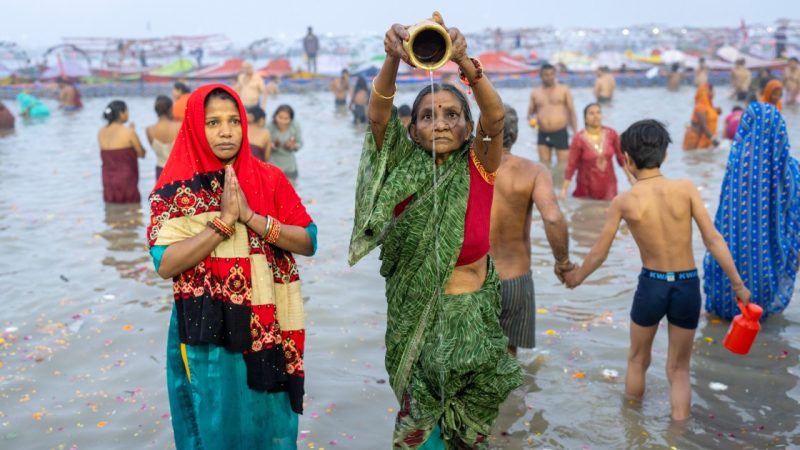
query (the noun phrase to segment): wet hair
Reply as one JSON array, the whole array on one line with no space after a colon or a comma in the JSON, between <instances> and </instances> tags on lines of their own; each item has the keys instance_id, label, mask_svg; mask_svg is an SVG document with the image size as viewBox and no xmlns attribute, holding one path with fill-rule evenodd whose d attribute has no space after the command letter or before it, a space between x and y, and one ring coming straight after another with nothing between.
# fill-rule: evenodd
<instances>
[{"instance_id":1,"label":"wet hair","mask_svg":"<svg viewBox=\"0 0 800 450\"><path fill-rule=\"evenodd\" d=\"M800 62L797 57L790 57L789 60L791 62L796 62L796 63Z\"/></svg>"},{"instance_id":2,"label":"wet hair","mask_svg":"<svg viewBox=\"0 0 800 450\"><path fill-rule=\"evenodd\" d=\"M473 123L470 106L469 103L463 93L455 86L448 84L440 84L436 83L436 84L426 86L419 92L413 103L411 110L411 120L408 126L416 125L418 115L422 100L428 94L445 91L449 92L457 98L462 107L467 122Z\"/></svg>"},{"instance_id":3,"label":"wet hair","mask_svg":"<svg viewBox=\"0 0 800 450\"><path fill-rule=\"evenodd\" d=\"M742 107L737 105L732 108L732 112L743 111L743 109Z\"/></svg>"},{"instance_id":4,"label":"wet hair","mask_svg":"<svg viewBox=\"0 0 800 450\"><path fill-rule=\"evenodd\" d=\"M674 72L678 72L680 69L680 64L678 63L673 63L671 66L671 71Z\"/></svg>"},{"instance_id":5,"label":"wet hair","mask_svg":"<svg viewBox=\"0 0 800 450\"><path fill-rule=\"evenodd\" d=\"M109 125L118 120L122 113L127 112L127 106L125 102L120 100L114 100L109 103L103 112L103 118L107 121Z\"/></svg>"},{"instance_id":6,"label":"wet hair","mask_svg":"<svg viewBox=\"0 0 800 450\"><path fill-rule=\"evenodd\" d=\"M259 106L258 105L254 105L247 108L246 111L248 114L252 114L254 118L254 122L257 122L261 120L266 118L266 114L264 110Z\"/></svg>"},{"instance_id":7,"label":"wet hair","mask_svg":"<svg viewBox=\"0 0 800 450\"><path fill-rule=\"evenodd\" d=\"M606 65L602 65L604 66L599 67L599 70L604 73L608 73L610 72L610 68Z\"/></svg>"},{"instance_id":8,"label":"wet hair","mask_svg":"<svg viewBox=\"0 0 800 450\"><path fill-rule=\"evenodd\" d=\"M586 120L588 113L589 109L594 106L596 106L602 110L602 108L600 104L595 102L591 102L593 103L590 103L584 108L583 113L584 120Z\"/></svg>"},{"instance_id":9,"label":"wet hair","mask_svg":"<svg viewBox=\"0 0 800 450\"><path fill-rule=\"evenodd\" d=\"M360 90L364 90L368 91L366 79L362 76L358 76L354 89L354 93Z\"/></svg>"},{"instance_id":10,"label":"wet hair","mask_svg":"<svg viewBox=\"0 0 800 450\"><path fill-rule=\"evenodd\" d=\"M294 120L294 116L295 114L293 109L290 105L286 104L280 104L276 109L273 115L273 122L276 126L277 124L276 119L277 115L281 112L287 112L290 118L290 122Z\"/></svg>"},{"instance_id":11,"label":"wet hair","mask_svg":"<svg viewBox=\"0 0 800 450\"><path fill-rule=\"evenodd\" d=\"M546 63L542 65L540 69L540 73L545 71L546 70L556 70L556 67L548 63Z\"/></svg>"},{"instance_id":12,"label":"wet hair","mask_svg":"<svg viewBox=\"0 0 800 450\"><path fill-rule=\"evenodd\" d=\"M341 70L341 75L345 75L345 74L349 75L350 74L348 69L346 68L345 68Z\"/></svg>"},{"instance_id":13,"label":"wet hair","mask_svg":"<svg viewBox=\"0 0 800 450\"><path fill-rule=\"evenodd\" d=\"M510 150L517 140L518 136L518 125L519 121L517 112L514 108L507 104L504 104L505 113L502 148Z\"/></svg>"},{"instance_id":14,"label":"wet hair","mask_svg":"<svg viewBox=\"0 0 800 450\"><path fill-rule=\"evenodd\" d=\"M398 116L401 117L407 117L411 116L411 107L406 104L402 104L398 109Z\"/></svg>"},{"instance_id":15,"label":"wet hair","mask_svg":"<svg viewBox=\"0 0 800 450\"><path fill-rule=\"evenodd\" d=\"M161 117L170 116L172 111L173 102L171 98L167 96L163 95L157 95L154 108L156 113L159 118Z\"/></svg>"},{"instance_id":16,"label":"wet hair","mask_svg":"<svg viewBox=\"0 0 800 450\"><path fill-rule=\"evenodd\" d=\"M226 100L231 102L238 108L238 102L230 93L225 90L221 88L216 88L211 91L206 97L204 101L204 108L207 107L211 99L216 98L222 100Z\"/></svg>"},{"instance_id":17,"label":"wet hair","mask_svg":"<svg viewBox=\"0 0 800 450\"><path fill-rule=\"evenodd\" d=\"M659 168L664 160L668 145L672 142L668 132L662 123L653 119L644 119L636 122L630 126L622 133L620 142L622 151L628 154L635 164L638 169Z\"/></svg>"},{"instance_id":18,"label":"wet hair","mask_svg":"<svg viewBox=\"0 0 800 450\"><path fill-rule=\"evenodd\" d=\"M190 89L185 83L181 82L177 82L173 84L173 89L177 90L184 94L190 93L191 91Z\"/></svg>"}]
</instances>

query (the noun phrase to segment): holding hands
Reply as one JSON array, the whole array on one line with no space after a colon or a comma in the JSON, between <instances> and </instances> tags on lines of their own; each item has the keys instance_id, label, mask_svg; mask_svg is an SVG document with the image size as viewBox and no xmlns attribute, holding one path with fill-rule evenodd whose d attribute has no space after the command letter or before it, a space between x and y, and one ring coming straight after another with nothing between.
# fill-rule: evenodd
<instances>
[{"instance_id":1,"label":"holding hands","mask_svg":"<svg viewBox=\"0 0 800 450\"><path fill-rule=\"evenodd\" d=\"M580 276L580 267L573 263L568 259L562 262L556 261L554 265L554 271L558 279L570 289L573 289L582 283L584 276Z\"/></svg>"}]
</instances>

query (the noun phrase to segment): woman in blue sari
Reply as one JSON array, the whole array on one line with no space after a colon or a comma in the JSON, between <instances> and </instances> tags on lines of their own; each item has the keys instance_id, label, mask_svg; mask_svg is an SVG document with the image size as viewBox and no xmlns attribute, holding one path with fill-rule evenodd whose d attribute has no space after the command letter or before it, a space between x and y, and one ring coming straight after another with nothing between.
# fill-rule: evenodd
<instances>
[{"instance_id":1,"label":"woman in blue sari","mask_svg":"<svg viewBox=\"0 0 800 450\"><path fill-rule=\"evenodd\" d=\"M715 219L715 226L723 235L743 279L752 292L752 300L764 309L763 317L784 311L791 299L798 266L798 254L800 244L800 163L789 154L790 147L784 119L774 106L763 103L752 103L742 118L734 140L721 190L719 207ZM704 262L704 291L706 295L706 310L729 320L739 312L728 279L714 259L707 253Z\"/></svg>"}]
</instances>

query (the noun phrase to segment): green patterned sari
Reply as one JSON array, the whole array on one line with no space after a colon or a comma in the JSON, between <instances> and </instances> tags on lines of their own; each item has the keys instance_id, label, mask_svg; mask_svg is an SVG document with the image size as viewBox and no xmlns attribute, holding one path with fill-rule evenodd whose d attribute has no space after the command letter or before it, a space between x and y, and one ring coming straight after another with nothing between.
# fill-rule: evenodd
<instances>
[{"instance_id":1,"label":"green patterned sari","mask_svg":"<svg viewBox=\"0 0 800 450\"><path fill-rule=\"evenodd\" d=\"M394 434L395 448L417 448L428 440L437 424L446 448L483 447L498 413L499 404L522 382L521 368L506 350L507 342L499 323L500 304L499 281L491 261L484 285L480 290L469 294L445 295L444 290L452 273L463 242L465 217L470 184L468 143L437 167L437 185L433 188L433 164L429 153L411 142L394 109L385 134L382 150L378 150L371 132L367 132L360 164L356 196L355 221L350 247L349 264L354 264L377 246L381 246L381 275L385 277L387 302L386 363L392 389L401 405ZM394 208L412 195L412 200L399 216L394 215Z\"/></svg>"}]
</instances>

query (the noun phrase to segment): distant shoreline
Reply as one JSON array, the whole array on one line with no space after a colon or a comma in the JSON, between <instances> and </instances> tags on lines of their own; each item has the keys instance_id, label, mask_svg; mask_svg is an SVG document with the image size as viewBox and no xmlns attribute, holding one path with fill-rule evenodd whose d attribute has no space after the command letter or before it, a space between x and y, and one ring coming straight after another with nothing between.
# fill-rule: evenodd
<instances>
[{"instance_id":1,"label":"distant shoreline","mask_svg":"<svg viewBox=\"0 0 800 450\"><path fill-rule=\"evenodd\" d=\"M119 82L87 85L78 85L83 98L114 97L154 97L160 94L169 94L172 87L172 82L147 83L136 81ZM0 85L0 100L14 100L19 92L25 91L42 98L55 98L57 94L54 88L47 85ZM642 73L615 74L618 87L625 88L650 87L666 87L666 79L662 76L648 78ZM319 78L308 80L283 80L280 85L280 91L290 93L317 92L328 89L329 78ZM531 88L538 85L538 77L530 76L493 76L492 83L499 88ZM595 80L595 73L571 73L559 75L559 81L571 87L592 87ZM710 74L709 80L714 86L729 85L729 74L727 70ZM202 85L215 82L232 83L233 79L205 80L201 82L191 81L187 83L193 89ZM422 88L428 81L411 80L397 83L405 87ZM684 80L684 85L689 86L694 85L691 76Z\"/></svg>"}]
</instances>

